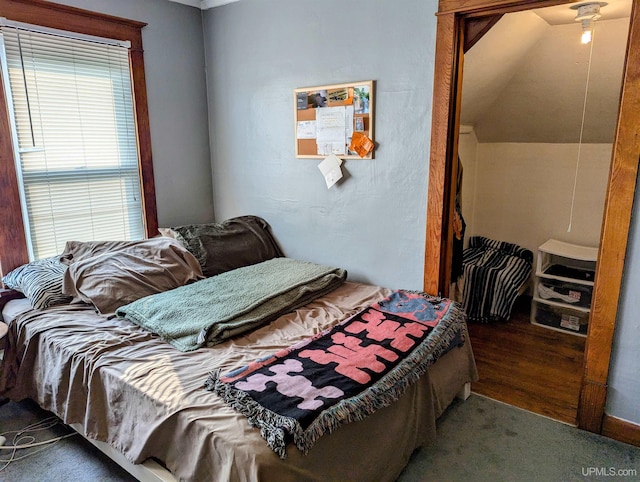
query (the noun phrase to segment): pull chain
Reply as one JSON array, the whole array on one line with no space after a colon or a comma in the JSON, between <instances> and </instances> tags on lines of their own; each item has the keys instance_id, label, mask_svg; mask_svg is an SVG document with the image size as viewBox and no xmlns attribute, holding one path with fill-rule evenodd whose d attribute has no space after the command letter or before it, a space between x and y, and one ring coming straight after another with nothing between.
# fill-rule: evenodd
<instances>
[{"instance_id":1,"label":"pull chain","mask_svg":"<svg viewBox=\"0 0 640 482\"><path fill-rule=\"evenodd\" d=\"M572 196L569 222L567 232L570 233L572 229L572 222L574 210L578 173L580 164L583 135L585 120L586 107L589 87L590 75L592 60L593 47L595 40L595 27L592 32L592 39L590 47L589 58L586 82L580 131L579 140L576 163Z\"/></svg>"}]
</instances>

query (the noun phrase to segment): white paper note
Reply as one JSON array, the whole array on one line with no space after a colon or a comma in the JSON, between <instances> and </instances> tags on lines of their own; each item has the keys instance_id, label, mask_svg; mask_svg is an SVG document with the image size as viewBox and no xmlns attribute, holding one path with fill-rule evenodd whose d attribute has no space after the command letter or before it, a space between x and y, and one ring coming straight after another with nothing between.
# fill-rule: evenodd
<instances>
[{"instance_id":1,"label":"white paper note","mask_svg":"<svg viewBox=\"0 0 640 482\"><path fill-rule=\"evenodd\" d=\"M325 156L332 154L332 147L333 147L332 143L321 142L317 142L317 151L318 155Z\"/></svg>"},{"instance_id":2,"label":"white paper note","mask_svg":"<svg viewBox=\"0 0 640 482\"><path fill-rule=\"evenodd\" d=\"M346 138L345 134L346 128L346 111L344 106L334 107L316 108L316 136L318 144L325 143L341 142L346 144Z\"/></svg>"},{"instance_id":3,"label":"white paper note","mask_svg":"<svg viewBox=\"0 0 640 482\"><path fill-rule=\"evenodd\" d=\"M316 121L297 121L297 139L316 139Z\"/></svg>"},{"instance_id":4,"label":"white paper note","mask_svg":"<svg viewBox=\"0 0 640 482\"><path fill-rule=\"evenodd\" d=\"M339 155L346 155L346 145L341 142L325 142L323 143L317 143L317 154L323 156L327 156L332 154Z\"/></svg>"},{"instance_id":5,"label":"white paper note","mask_svg":"<svg viewBox=\"0 0 640 482\"><path fill-rule=\"evenodd\" d=\"M325 158L318 166L324 177L328 189L332 187L335 183L343 177L341 169L342 160L338 158L332 154Z\"/></svg>"},{"instance_id":6,"label":"white paper note","mask_svg":"<svg viewBox=\"0 0 640 482\"><path fill-rule=\"evenodd\" d=\"M351 138L353 134L354 128L354 105L346 105L345 108L345 121L346 131L345 129L346 138Z\"/></svg>"}]
</instances>

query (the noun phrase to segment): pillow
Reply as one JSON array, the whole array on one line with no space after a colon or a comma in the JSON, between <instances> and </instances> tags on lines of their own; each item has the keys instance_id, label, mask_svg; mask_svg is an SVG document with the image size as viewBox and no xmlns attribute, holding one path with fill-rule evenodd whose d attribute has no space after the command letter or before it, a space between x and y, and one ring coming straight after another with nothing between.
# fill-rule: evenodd
<instances>
[{"instance_id":1,"label":"pillow","mask_svg":"<svg viewBox=\"0 0 640 482\"><path fill-rule=\"evenodd\" d=\"M202 268L203 274L208 277L234 269L262 262L277 257L284 256L269 230L269 224L263 219L256 216L242 216L229 219L221 223L197 224L181 226L170 228L176 235L176 239L197 258Z\"/></svg>"},{"instance_id":2,"label":"pillow","mask_svg":"<svg viewBox=\"0 0 640 482\"><path fill-rule=\"evenodd\" d=\"M68 265L93 257L107 253L113 253L120 250L135 249L135 246L142 244L143 247L148 246L143 239L142 241L91 241L87 242L75 241L67 241L64 252L60 255L59 259L63 264Z\"/></svg>"},{"instance_id":3,"label":"pillow","mask_svg":"<svg viewBox=\"0 0 640 482\"><path fill-rule=\"evenodd\" d=\"M161 236L169 237L175 239L177 238L177 233L171 228L158 228L158 232L159 232Z\"/></svg>"},{"instance_id":4,"label":"pillow","mask_svg":"<svg viewBox=\"0 0 640 482\"><path fill-rule=\"evenodd\" d=\"M21 266L15 269L2 278L3 283L9 288L22 292L29 300L34 309L43 309L54 305L68 303L72 298L62 292L64 274L67 268L64 264L60 263L57 256L35 261Z\"/></svg>"},{"instance_id":5,"label":"pillow","mask_svg":"<svg viewBox=\"0 0 640 482\"><path fill-rule=\"evenodd\" d=\"M63 293L76 297L87 303L93 304L101 314L111 314L119 307L149 295L169 290L203 278L200 266L194 256L174 239L163 237L158 237L140 241L81 242L67 242L64 252L60 258L69 265L63 280Z\"/></svg>"}]
</instances>

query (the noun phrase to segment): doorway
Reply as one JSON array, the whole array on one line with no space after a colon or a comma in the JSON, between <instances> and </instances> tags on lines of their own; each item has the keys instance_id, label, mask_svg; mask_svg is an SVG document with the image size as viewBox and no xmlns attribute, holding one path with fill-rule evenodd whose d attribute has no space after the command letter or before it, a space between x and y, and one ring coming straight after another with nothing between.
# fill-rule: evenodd
<instances>
[{"instance_id":1,"label":"doorway","mask_svg":"<svg viewBox=\"0 0 640 482\"><path fill-rule=\"evenodd\" d=\"M599 253L580 392L577 421L579 427L600 433L604 412L608 367L625 257L618 255L625 252L636 181L639 147L637 127L640 115L634 105L640 98L640 83L634 73L638 71L638 59L627 53L640 49L638 14L635 6L631 14L629 40L625 56L625 68L620 106L606 193L604 213L599 246ZM491 15L570 3L566 1L496 1L470 0L462 3L452 0L441 0L439 4L433 115L427 227L427 244L425 254L425 291L448 295L452 237L451 217L454 205L451 187L457 174L453 160L458 151L457 135L460 124L460 108L463 61L462 49L466 25Z\"/></svg>"},{"instance_id":2,"label":"doorway","mask_svg":"<svg viewBox=\"0 0 640 482\"><path fill-rule=\"evenodd\" d=\"M459 270L458 286L464 286L465 296L461 297L469 318L469 329L481 379L473 391L572 424L576 423L585 341L607 182L617 116L631 4L630 0L612 0L598 12L599 18L587 24L593 40L582 43L583 25L575 21L576 10L564 5L504 14L465 54L458 146L458 185L456 209L466 224L464 246L477 236L518 245L533 254L532 272L522 286L512 286L513 297L521 289L516 304L500 321L478 323L477 316L493 314L489 301L507 303L507 294L502 291L487 298L487 285L476 270L476 283L468 282ZM584 280L541 272L540 266L549 266L552 258L556 268L565 268L587 276ZM471 258L481 251L494 267L493 250L480 247L466 251ZM457 298L458 290L452 290L449 296ZM454 260L462 253L454 250ZM502 284L495 291L507 289Z\"/></svg>"}]
</instances>

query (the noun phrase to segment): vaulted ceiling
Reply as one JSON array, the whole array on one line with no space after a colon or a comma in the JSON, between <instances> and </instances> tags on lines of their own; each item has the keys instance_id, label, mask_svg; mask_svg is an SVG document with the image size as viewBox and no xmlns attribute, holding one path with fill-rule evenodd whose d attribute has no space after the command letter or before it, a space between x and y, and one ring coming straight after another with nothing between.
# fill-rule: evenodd
<instances>
[{"instance_id":1,"label":"vaulted ceiling","mask_svg":"<svg viewBox=\"0 0 640 482\"><path fill-rule=\"evenodd\" d=\"M596 22L593 43L584 45L580 41L582 28L579 22L575 22L576 10L564 6L507 14L473 47L465 54L462 101L461 124L474 126L479 142L509 142L574 143L580 140L587 143L612 143L616 123L631 4L631 0L610 0L601 10L602 18Z\"/></svg>"}]
</instances>

